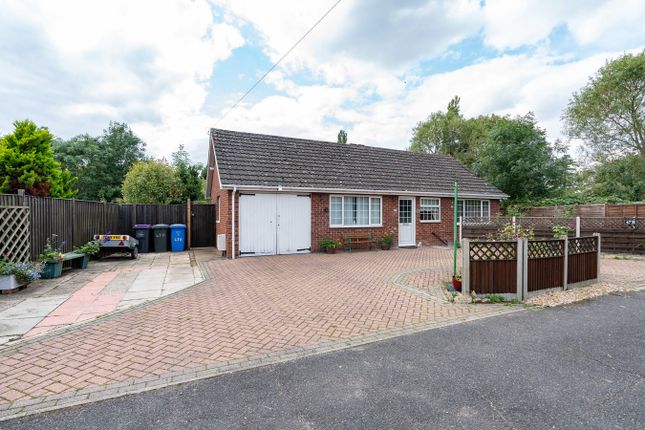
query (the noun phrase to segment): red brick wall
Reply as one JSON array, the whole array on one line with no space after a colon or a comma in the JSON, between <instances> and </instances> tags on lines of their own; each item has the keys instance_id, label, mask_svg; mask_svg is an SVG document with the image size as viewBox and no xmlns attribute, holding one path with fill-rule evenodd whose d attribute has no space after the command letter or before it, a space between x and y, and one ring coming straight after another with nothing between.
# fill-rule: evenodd
<instances>
[{"instance_id":1,"label":"red brick wall","mask_svg":"<svg viewBox=\"0 0 645 430\"><path fill-rule=\"evenodd\" d=\"M368 233L377 238L381 237L384 233L390 229L394 231L394 246L398 246L398 196L382 196L382 214L383 222L381 227L361 227L357 228L335 227L329 227L329 194L313 193L311 197L311 217L312 251L321 251L320 242L326 237L341 240L344 233ZM441 241L434 236L433 232L446 242L451 242L453 238L452 232L453 216L453 198L441 198L441 222L427 223L420 221L420 197L416 197L415 209L416 229L416 241L426 245L442 245ZM216 170L213 177L211 201L216 202L217 196L220 196L220 221L216 227L216 234L226 234L227 240L226 256L231 257L232 242L231 229L231 205L232 191L220 189ZM236 255L239 255L239 193L236 193L235 202L236 223L235 230ZM491 216L499 215L500 207L500 201L491 200Z\"/></svg>"},{"instance_id":2,"label":"red brick wall","mask_svg":"<svg viewBox=\"0 0 645 430\"><path fill-rule=\"evenodd\" d=\"M211 194L211 202L216 204L219 196L220 207L217 209L219 213L219 222L216 223L216 237L220 234L227 234L226 247L226 255L230 258L231 242L231 236L230 232L231 228L231 213L230 209L232 192L229 190L224 190L220 188L218 172L216 168L212 173Z\"/></svg>"}]
</instances>

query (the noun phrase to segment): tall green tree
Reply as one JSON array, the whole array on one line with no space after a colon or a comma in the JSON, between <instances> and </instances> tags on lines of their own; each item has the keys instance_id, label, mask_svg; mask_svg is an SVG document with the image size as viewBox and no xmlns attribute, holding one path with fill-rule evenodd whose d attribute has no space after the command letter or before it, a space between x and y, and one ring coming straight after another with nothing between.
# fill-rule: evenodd
<instances>
[{"instance_id":1,"label":"tall green tree","mask_svg":"<svg viewBox=\"0 0 645 430\"><path fill-rule=\"evenodd\" d=\"M607 198L625 201L645 201L645 157L637 154L628 154L626 156L602 162L592 168L591 180L591 184L589 192L590 196Z\"/></svg>"},{"instance_id":2,"label":"tall green tree","mask_svg":"<svg viewBox=\"0 0 645 430\"><path fill-rule=\"evenodd\" d=\"M121 197L121 186L126 174L134 163L145 159L145 144L131 129L126 123L111 122L101 136L97 137L82 134L67 141L59 141L55 143L54 148L56 157L63 165L79 178L79 198L94 200L112 201Z\"/></svg>"},{"instance_id":3,"label":"tall green tree","mask_svg":"<svg viewBox=\"0 0 645 430\"><path fill-rule=\"evenodd\" d=\"M37 196L70 198L74 196L73 185L76 179L70 172L62 168L60 163L54 159L53 151L51 147L54 137L46 128L38 126L30 120L14 121L14 132L5 136L0 139L0 192L9 193L15 193L20 189L24 189L26 193Z\"/></svg>"},{"instance_id":4,"label":"tall green tree","mask_svg":"<svg viewBox=\"0 0 645 430\"><path fill-rule=\"evenodd\" d=\"M178 179L173 168L165 162L161 160L148 160L135 163L126 175L122 186L123 198L126 203L148 204L168 204L181 202L181 192Z\"/></svg>"},{"instance_id":5,"label":"tall green tree","mask_svg":"<svg viewBox=\"0 0 645 430\"><path fill-rule=\"evenodd\" d=\"M101 153L101 146L99 138L84 134L72 138L66 141L58 140L53 143L54 155L57 160L77 177L76 187L78 191L76 197L80 199L89 200L101 200L101 193L98 191L103 188L105 179L104 170L104 165L99 165L99 161L103 157Z\"/></svg>"},{"instance_id":6,"label":"tall green tree","mask_svg":"<svg viewBox=\"0 0 645 430\"><path fill-rule=\"evenodd\" d=\"M177 177L181 201L189 199L196 201L204 199L203 184L206 179L202 179L202 174L204 167L201 163L192 164L188 152L185 150L184 145L180 145L178 150L172 154L172 166Z\"/></svg>"},{"instance_id":7,"label":"tall green tree","mask_svg":"<svg viewBox=\"0 0 645 430\"><path fill-rule=\"evenodd\" d=\"M417 152L439 153L453 156L470 169L477 158L481 147L485 144L491 129L499 124L509 122L508 118L495 115L480 116L473 118L466 118L461 114L459 97L455 96L449 103L446 112L438 111L433 113L424 121L419 122L413 130L413 135L411 140L410 151Z\"/></svg>"},{"instance_id":8,"label":"tall green tree","mask_svg":"<svg viewBox=\"0 0 645 430\"><path fill-rule=\"evenodd\" d=\"M635 153L645 156L645 50L638 55L626 54L615 60L607 62L589 81L587 85L573 95L563 116L565 131L569 137L581 139L592 153L598 155L617 155L629 153Z\"/></svg>"},{"instance_id":9,"label":"tall green tree","mask_svg":"<svg viewBox=\"0 0 645 430\"><path fill-rule=\"evenodd\" d=\"M348 136L346 131L343 129L341 129L338 134L337 137L337 143L339 143L346 144L348 140Z\"/></svg>"},{"instance_id":10,"label":"tall green tree","mask_svg":"<svg viewBox=\"0 0 645 430\"><path fill-rule=\"evenodd\" d=\"M479 175L509 195L511 201L537 199L556 195L566 186L568 174L572 164L570 157L566 155L564 146L557 143L553 146L546 140L545 131L537 126L534 116L529 113L500 123L491 130L486 143L482 146L477 160L473 166L475 173Z\"/></svg>"}]
</instances>

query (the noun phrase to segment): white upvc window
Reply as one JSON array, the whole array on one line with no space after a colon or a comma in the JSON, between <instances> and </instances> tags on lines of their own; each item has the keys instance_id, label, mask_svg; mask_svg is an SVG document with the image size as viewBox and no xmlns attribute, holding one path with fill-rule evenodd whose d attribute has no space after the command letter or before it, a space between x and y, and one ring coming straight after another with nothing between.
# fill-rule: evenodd
<instances>
[{"instance_id":1,"label":"white upvc window","mask_svg":"<svg viewBox=\"0 0 645 430\"><path fill-rule=\"evenodd\" d=\"M361 227L382 226L382 197L341 195L330 195L330 227Z\"/></svg>"},{"instance_id":2,"label":"white upvc window","mask_svg":"<svg viewBox=\"0 0 645 430\"><path fill-rule=\"evenodd\" d=\"M216 223L219 223L220 221L221 209L220 211L221 204L220 206L221 199L220 201L220 196L217 196L216 201Z\"/></svg>"},{"instance_id":3,"label":"white upvc window","mask_svg":"<svg viewBox=\"0 0 645 430\"><path fill-rule=\"evenodd\" d=\"M462 217L467 217L490 218L490 200L463 199L458 201L458 215Z\"/></svg>"},{"instance_id":4,"label":"white upvc window","mask_svg":"<svg viewBox=\"0 0 645 430\"><path fill-rule=\"evenodd\" d=\"M419 210L420 222L425 223L435 223L441 221L441 217L440 198L434 198L420 197L420 208Z\"/></svg>"}]
</instances>

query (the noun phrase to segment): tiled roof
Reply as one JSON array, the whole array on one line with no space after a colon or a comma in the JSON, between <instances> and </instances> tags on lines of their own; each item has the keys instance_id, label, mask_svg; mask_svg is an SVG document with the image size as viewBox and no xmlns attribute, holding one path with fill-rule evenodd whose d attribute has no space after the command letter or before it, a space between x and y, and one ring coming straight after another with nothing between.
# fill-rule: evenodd
<instances>
[{"instance_id":1,"label":"tiled roof","mask_svg":"<svg viewBox=\"0 0 645 430\"><path fill-rule=\"evenodd\" d=\"M460 193L502 198L508 197L503 192L474 175L452 157L445 155L419 153L353 144L347 144L240 132L218 129L211 129L221 183L225 186L281 186L289 188L417 192L422 193L452 193L454 180L458 180Z\"/></svg>"}]
</instances>

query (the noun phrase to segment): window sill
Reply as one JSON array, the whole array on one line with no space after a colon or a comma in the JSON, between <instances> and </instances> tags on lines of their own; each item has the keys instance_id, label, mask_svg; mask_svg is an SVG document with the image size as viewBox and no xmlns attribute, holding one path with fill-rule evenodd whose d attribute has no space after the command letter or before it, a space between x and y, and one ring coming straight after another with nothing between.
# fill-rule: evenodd
<instances>
[{"instance_id":1,"label":"window sill","mask_svg":"<svg viewBox=\"0 0 645 430\"><path fill-rule=\"evenodd\" d=\"M428 221L420 220L419 222L423 224L438 224L442 222L441 220L436 220Z\"/></svg>"},{"instance_id":2,"label":"window sill","mask_svg":"<svg viewBox=\"0 0 645 430\"><path fill-rule=\"evenodd\" d=\"M329 228L337 229L356 228L381 228L384 226L381 224L379 225L352 225L348 226L334 225L330 225Z\"/></svg>"}]
</instances>

